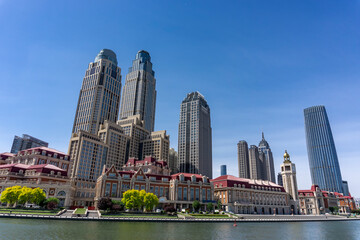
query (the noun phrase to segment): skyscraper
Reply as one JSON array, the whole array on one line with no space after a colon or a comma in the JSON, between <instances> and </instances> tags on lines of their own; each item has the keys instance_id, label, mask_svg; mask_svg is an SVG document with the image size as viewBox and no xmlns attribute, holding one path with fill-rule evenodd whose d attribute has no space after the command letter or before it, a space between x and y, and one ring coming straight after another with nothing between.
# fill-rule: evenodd
<instances>
[{"instance_id":1,"label":"skyscraper","mask_svg":"<svg viewBox=\"0 0 360 240\"><path fill-rule=\"evenodd\" d=\"M42 147L48 147L48 143L46 142L31 136L26 134L23 134L22 137L16 136L14 138L11 150L10 152L15 154L19 151L20 151L31 148L44 146Z\"/></svg>"},{"instance_id":2,"label":"skyscraper","mask_svg":"<svg viewBox=\"0 0 360 240\"><path fill-rule=\"evenodd\" d=\"M238 150L238 165L239 177L241 178L245 178L250 179L250 175L249 156L249 152L248 145L246 141L242 140L237 144Z\"/></svg>"},{"instance_id":3,"label":"skyscraper","mask_svg":"<svg viewBox=\"0 0 360 240\"><path fill-rule=\"evenodd\" d=\"M259 144L259 152L260 152L264 153L263 170L263 178L264 180L268 180L275 183L276 179L275 180L275 175L274 162L272 152L268 143L265 139L264 137L264 133L262 133L262 139Z\"/></svg>"},{"instance_id":4,"label":"skyscraper","mask_svg":"<svg viewBox=\"0 0 360 240\"><path fill-rule=\"evenodd\" d=\"M154 131L155 116L156 96L156 84L155 73L152 69L151 57L147 51L142 50L137 53L135 60L133 60L133 65L129 68L129 72L126 77L121 103L120 118L123 119L127 117L139 114L141 119L144 120L145 128L147 130L150 132Z\"/></svg>"},{"instance_id":5,"label":"skyscraper","mask_svg":"<svg viewBox=\"0 0 360 240\"><path fill-rule=\"evenodd\" d=\"M324 106L315 106L304 109L305 126L307 147L312 183L319 186L323 190L342 193L343 191L343 183L336 150L326 110Z\"/></svg>"},{"instance_id":6,"label":"skyscraper","mask_svg":"<svg viewBox=\"0 0 360 240\"><path fill-rule=\"evenodd\" d=\"M227 175L227 169L226 165L221 165L220 168L221 175L220 173L221 176Z\"/></svg>"},{"instance_id":7,"label":"skyscraper","mask_svg":"<svg viewBox=\"0 0 360 240\"><path fill-rule=\"evenodd\" d=\"M262 179L262 166L259 155L258 147L254 145L251 145L249 149L249 163L250 175L250 179Z\"/></svg>"},{"instance_id":8,"label":"skyscraper","mask_svg":"<svg viewBox=\"0 0 360 240\"><path fill-rule=\"evenodd\" d=\"M80 129L96 135L100 125L104 123L104 120L108 120L115 123L118 117L121 89L121 69L117 65L117 61L116 54L111 50L107 49L103 49L96 57L94 62L91 62L86 70L79 96L75 118L72 133L77 133Z\"/></svg>"},{"instance_id":9,"label":"skyscraper","mask_svg":"<svg viewBox=\"0 0 360 240\"><path fill-rule=\"evenodd\" d=\"M212 133L210 115L210 109L203 95L198 92L188 93L186 98L182 101L180 115L178 141L178 168L180 172L202 174L212 179Z\"/></svg>"}]
</instances>

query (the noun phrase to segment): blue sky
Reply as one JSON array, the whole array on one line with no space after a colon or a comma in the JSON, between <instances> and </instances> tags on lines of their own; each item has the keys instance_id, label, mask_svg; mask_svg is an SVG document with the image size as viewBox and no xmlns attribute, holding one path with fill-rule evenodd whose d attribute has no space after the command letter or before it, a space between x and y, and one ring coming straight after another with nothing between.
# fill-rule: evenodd
<instances>
[{"instance_id":1,"label":"blue sky","mask_svg":"<svg viewBox=\"0 0 360 240\"><path fill-rule=\"evenodd\" d=\"M244 139L250 144L259 144L262 130L273 151L277 173L285 148L290 153L292 161L296 163L299 189L310 189L311 182L308 164L304 129L303 108L315 105L326 105L337 149L343 179L348 180L351 194L360 197L360 179L358 175L360 148L360 110L359 106L360 74L360 1L213 1L40 1L0 0L0 88L0 107L2 111L0 122L0 152L10 151L14 135L29 134L49 142L51 147L67 152L80 87L87 66L102 48L109 48L116 52L124 79L137 51L143 49L150 52L157 80L156 130L166 129L170 135L171 146L177 148L177 135L180 103L189 91L199 91L206 97L211 109L213 136L213 169L215 177L219 175L219 165L226 164L230 174L237 175L237 142Z\"/></svg>"}]
</instances>

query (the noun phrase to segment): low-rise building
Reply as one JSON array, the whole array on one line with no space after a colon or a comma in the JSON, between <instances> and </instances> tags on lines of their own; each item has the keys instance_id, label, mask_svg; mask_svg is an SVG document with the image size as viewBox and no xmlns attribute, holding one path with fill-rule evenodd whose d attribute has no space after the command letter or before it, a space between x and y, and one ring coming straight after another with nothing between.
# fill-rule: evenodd
<instances>
[{"instance_id":1,"label":"low-rise building","mask_svg":"<svg viewBox=\"0 0 360 240\"><path fill-rule=\"evenodd\" d=\"M160 205L172 205L180 210L183 208L191 208L193 201L198 200L202 205L204 210L207 203L213 200L213 190L212 185L207 177L197 174L181 173L170 175L170 171L165 161L158 161L151 157L146 157L144 160L130 159L124 166L122 170L118 170L113 166L109 168L104 167L102 175L98 178L96 186L95 207L97 202L104 197L110 197L116 200L121 200L124 192L130 189L141 190L153 193L158 197Z\"/></svg>"},{"instance_id":2,"label":"low-rise building","mask_svg":"<svg viewBox=\"0 0 360 240\"><path fill-rule=\"evenodd\" d=\"M0 153L0 165L7 164L6 160L11 157L15 156L16 155L11 153L5 152L4 153Z\"/></svg>"},{"instance_id":3,"label":"low-rise building","mask_svg":"<svg viewBox=\"0 0 360 240\"><path fill-rule=\"evenodd\" d=\"M268 181L240 178L230 175L224 175L210 181L214 184L214 195L215 199L220 201L225 210L241 214L291 214L289 199L289 195L282 186L280 186L272 182Z\"/></svg>"},{"instance_id":4,"label":"low-rise building","mask_svg":"<svg viewBox=\"0 0 360 240\"><path fill-rule=\"evenodd\" d=\"M341 213L349 213L356 208L354 199L350 196L344 196L343 194L335 192L323 191L316 185L312 185L311 190L298 190L299 194L300 210L301 214L310 215L316 215L323 214L331 212L330 208L333 207L333 208L337 207L340 214Z\"/></svg>"}]
</instances>

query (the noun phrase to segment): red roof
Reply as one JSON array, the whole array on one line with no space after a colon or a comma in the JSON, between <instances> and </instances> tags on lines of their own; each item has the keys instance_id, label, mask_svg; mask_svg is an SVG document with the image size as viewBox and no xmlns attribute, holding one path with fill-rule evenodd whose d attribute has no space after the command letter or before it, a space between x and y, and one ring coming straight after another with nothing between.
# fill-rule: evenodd
<instances>
[{"instance_id":1,"label":"red roof","mask_svg":"<svg viewBox=\"0 0 360 240\"><path fill-rule=\"evenodd\" d=\"M30 152L34 150L39 150L48 152L52 153L56 153L62 155L66 155L68 154L58 151L58 150L46 147L36 147L28 149L27 149L20 151L21 153Z\"/></svg>"},{"instance_id":2,"label":"red roof","mask_svg":"<svg viewBox=\"0 0 360 240\"><path fill-rule=\"evenodd\" d=\"M17 164L10 164L0 165L0 169L4 169L9 168L9 171L12 172L19 172L19 170L36 170L37 172L46 173L50 174L52 170L55 174L57 174L57 172L61 172L62 177L63 176L67 176L67 171L55 166L50 164L32 165L28 165L16 163Z\"/></svg>"},{"instance_id":3,"label":"red roof","mask_svg":"<svg viewBox=\"0 0 360 240\"><path fill-rule=\"evenodd\" d=\"M235 184L241 184L245 185L246 188L251 188L251 186L264 187L269 187L279 189L283 192L285 192L285 189L281 186L269 181L257 180L252 179L240 178L230 175L225 175L211 180L209 180L215 184L220 184L224 187L234 187Z\"/></svg>"}]
</instances>

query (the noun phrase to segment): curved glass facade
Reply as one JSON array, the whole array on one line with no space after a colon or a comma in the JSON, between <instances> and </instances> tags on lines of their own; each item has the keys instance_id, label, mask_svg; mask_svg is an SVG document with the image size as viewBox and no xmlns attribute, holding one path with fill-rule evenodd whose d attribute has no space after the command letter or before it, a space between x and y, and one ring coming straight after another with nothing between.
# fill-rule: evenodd
<instances>
[{"instance_id":1,"label":"curved glass facade","mask_svg":"<svg viewBox=\"0 0 360 240\"><path fill-rule=\"evenodd\" d=\"M343 193L342 178L337 155L332 133L326 111L325 106L315 106L304 109L305 126L307 147L312 183L318 185L323 190L334 192Z\"/></svg>"}]
</instances>

